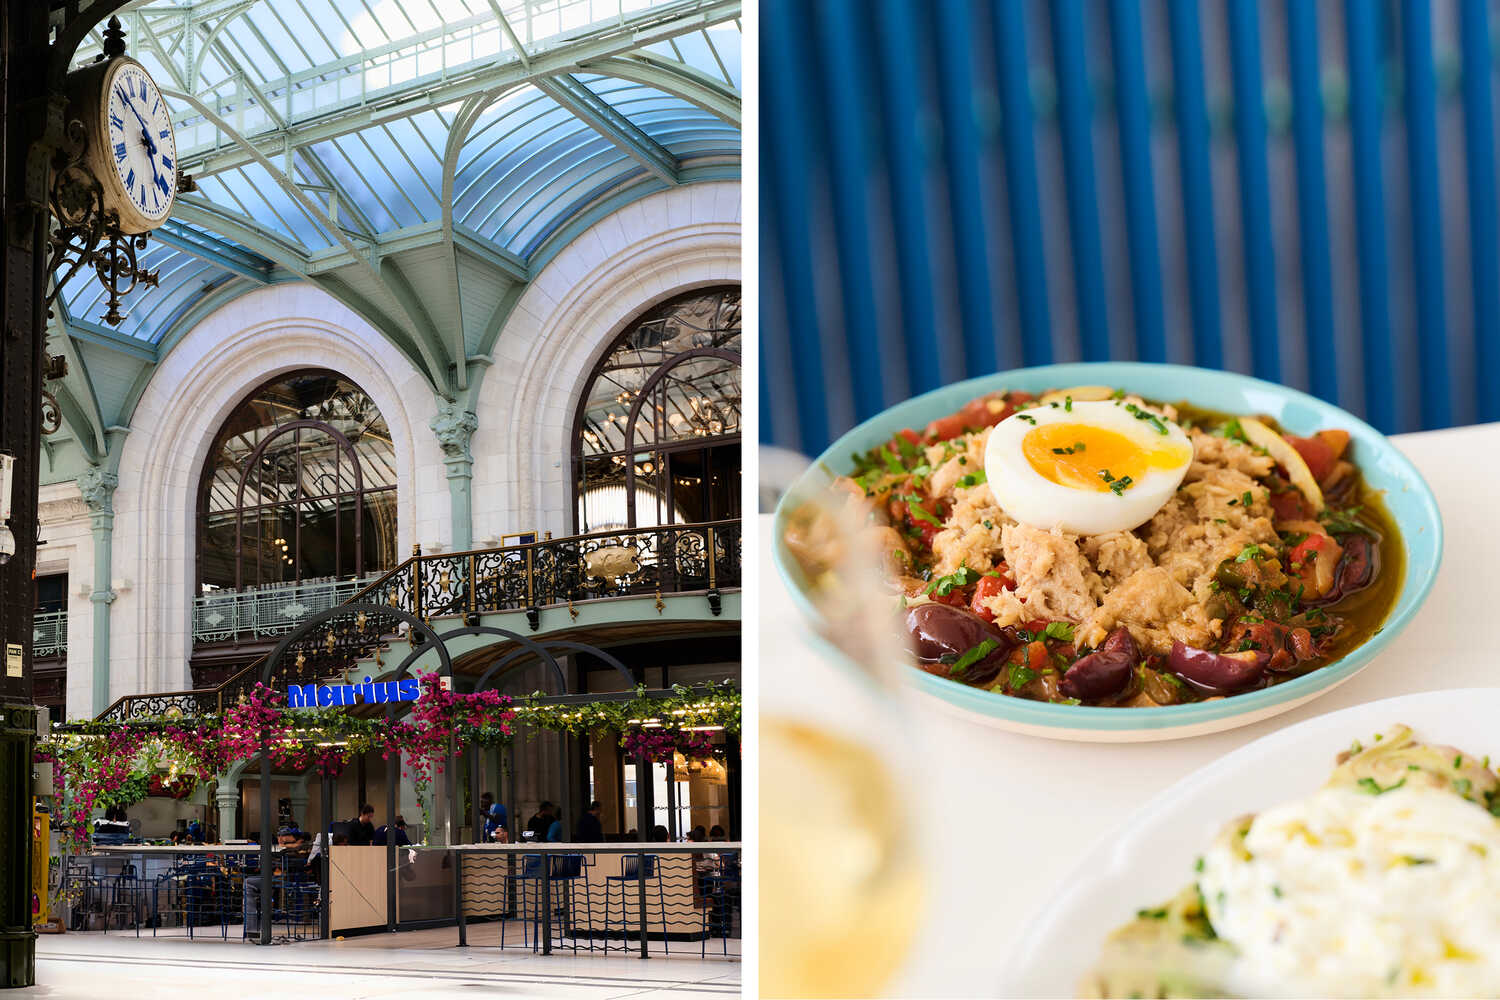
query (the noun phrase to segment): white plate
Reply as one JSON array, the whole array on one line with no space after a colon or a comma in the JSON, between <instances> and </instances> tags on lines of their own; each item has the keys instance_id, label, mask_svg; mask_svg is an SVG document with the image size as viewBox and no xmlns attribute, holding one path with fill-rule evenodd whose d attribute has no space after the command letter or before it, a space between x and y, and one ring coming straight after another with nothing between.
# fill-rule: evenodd
<instances>
[{"instance_id":1,"label":"white plate","mask_svg":"<svg viewBox=\"0 0 1500 1000\"><path fill-rule=\"evenodd\" d=\"M1083 973L1093 964L1108 933L1131 919L1138 909L1164 902L1192 880L1194 862L1226 821L1313 791L1325 784L1339 752L1397 723L1410 725L1421 740L1452 745L1468 753L1500 758L1500 688L1477 688L1419 693L1368 703L1308 720L1247 745L1192 774L1149 801L1117 831L1107 835L1085 855L1040 916L1027 922L1029 931L1015 941L999 968L1001 997L1072 997Z\"/></svg>"}]
</instances>

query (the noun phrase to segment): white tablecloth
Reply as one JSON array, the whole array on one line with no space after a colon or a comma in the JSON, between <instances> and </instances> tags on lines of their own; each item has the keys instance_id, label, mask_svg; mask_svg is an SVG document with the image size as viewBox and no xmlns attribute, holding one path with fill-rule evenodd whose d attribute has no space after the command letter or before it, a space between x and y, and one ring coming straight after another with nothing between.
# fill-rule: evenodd
<instances>
[{"instance_id":1,"label":"white tablecloth","mask_svg":"<svg viewBox=\"0 0 1500 1000\"><path fill-rule=\"evenodd\" d=\"M1271 720L1216 735L1167 742L1119 745L1070 743L1019 736L965 721L919 703L910 705L913 744L928 763L920 768L921 784L909 789L911 815L935 857L929 919L897 992L915 995L972 995L993 990L999 958L1088 847L1120 826L1142 802L1212 760L1270 732L1324 712L1400 694L1443 688L1499 685L1493 652L1485 648L1486 625L1500 619L1493 574L1500 568L1500 424L1396 436L1392 441L1414 462L1437 496L1445 528L1444 558L1436 584L1423 608L1404 632L1359 675L1318 699ZM758 659L763 708L771 708L790 691L829 714L839 714L849 680L809 644L806 630L770 560L770 520L760 518L758 537L762 585Z\"/></svg>"}]
</instances>

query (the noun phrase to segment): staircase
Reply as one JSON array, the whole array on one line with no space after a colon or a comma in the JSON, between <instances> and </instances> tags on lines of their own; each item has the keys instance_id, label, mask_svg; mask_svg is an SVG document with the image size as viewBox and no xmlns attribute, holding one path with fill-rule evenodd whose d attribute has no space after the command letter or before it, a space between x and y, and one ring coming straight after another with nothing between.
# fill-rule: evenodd
<instances>
[{"instance_id":1,"label":"staircase","mask_svg":"<svg viewBox=\"0 0 1500 1000\"><path fill-rule=\"evenodd\" d=\"M670 525L574 536L484 550L413 556L338 605L369 604L398 609L430 623L436 618L455 617L476 625L484 614L523 610L532 631L538 630L541 609L585 601L653 595L702 593L716 616L719 612L721 591L741 586L742 523L737 519L695 524ZM352 610L323 622L290 645L275 678L277 684L315 683L341 673L405 636L408 626L396 616ZM166 716L189 717L220 713L256 686L266 662L264 657L215 687L195 690L123 696L97 717L115 722Z\"/></svg>"}]
</instances>

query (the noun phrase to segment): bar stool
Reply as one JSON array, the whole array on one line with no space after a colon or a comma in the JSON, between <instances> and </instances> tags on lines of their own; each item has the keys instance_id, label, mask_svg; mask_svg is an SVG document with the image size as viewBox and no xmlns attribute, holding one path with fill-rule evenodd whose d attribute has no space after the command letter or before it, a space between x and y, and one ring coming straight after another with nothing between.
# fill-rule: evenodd
<instances>
[{"instance_id":1,"label":"bar stool","mask_svg":"<svg viewBox=\"0 0 1500 1000\"><path fill-rule=\"evenodd\" d=\"M726 853L720 857L715 871L700 876L706 904L703 910L703 935L700 953L701 957L706 957L706 948L708 939L715 936L721 938L723 954L728 957L728 940L732 936L734 924L734 914L740 900L741 877L738 853Z\"/></svg>"},{"instance_id":2,"label":"bar stool","mask_svg":"<svg viewBox=\"0 0 1500 1000\"><path fill-rule=\"evenodd\" d=\"M558 944L562 945L562 932L567 920L572 919L576 885L582 883L585 907L589 907L588 885L585 877L586 859L582 854L532 854L523 856L522 871L509 876L516 917L523 920L523 948L529 942L533 952L537 951L540 944L543 903L542 896L542 877L544 858L549 862L552 917L563 916L564 920L557 923ZM508 920L501 918L501 948L505 948L505 937ZM573 950L577 951L577 938L574 934Z\"/></svg>"},{"instance_id":3,"label":"bar stool","mask_svg":"<svg viewBox=\"0 0 1500 1000\"><path fill-rule=\"evenodd\" d=\"M622 950L629 950L629 916L631 909L629 891L643 878L649 883L654 881L660 909L663 928L662 946L664 954L669 954L665 901L659 857L653 854L633 854L622 856L622 874L605 877L605 950L608 951L612 927L611 915L614 885L620 887ZM641 912L641 934L645 935L649 933L648 913Z\"/></svg>"}]
</instances>

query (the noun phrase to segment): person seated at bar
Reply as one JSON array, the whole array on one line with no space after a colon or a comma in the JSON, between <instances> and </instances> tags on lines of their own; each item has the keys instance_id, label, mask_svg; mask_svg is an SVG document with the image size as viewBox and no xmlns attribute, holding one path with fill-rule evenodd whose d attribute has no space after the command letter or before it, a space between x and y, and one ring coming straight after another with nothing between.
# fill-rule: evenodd
<instances>
[{"instance_id":1,"label":"person seated at bar","mask_svg":"<svg viewBox=\"0 0 1500 1000\"><path fill-rule=\"evenodd\" d=\"M406 822L403 816L397 815L395 822L395 845L400 846L410 845L411 841L406 829ZM383 825L376 830L371 844L378 846L385 846L389 835L389 826Z\"/></svg>"},{"instance_id":2,"label":"person seated at bar","mask_svg":"<svg viewBox=\"0 0 1500 1000\"><path fill-rule=\"evenodd\" d=\"M707 832L701 824L693 827L688 835L688 841L695 843L701 843L707 840Z\"/></svg>"},{"instance_id":3,"label":"person seated at bar","mask_svg":"<svg viewBox=\"0 0 1500 1000\"><path fill-rule=\"evenodd\" d=\"M483 818L482 841L491 841L496 839L494 835L497 829L508 829L508 808L502 803L495 803L491 793L485 792L480 799L481 814Z\"/></svg>"},{"instance_id":4,"label":"person seated at bar","mask_svg":"<svg viewBox=\"0 0 1500 1000\"><path fill-rule=\"evenodd\" d=\"M554 820L554 805L549 801L545 800L540 803L537 811L528 822L527 831L532 835L531 839L539 842L549 840L548 833Z\"/></svg>"},{"instance_id":5,"label":"person seated at bar","mask_svg":"<svg viewBox=\"0 0 1500 1000\"><path fill-rule=\"evenodd\" d=\"M509 843L508 818L505 805L497 803L490 806L484 824L484 840L502 843Z\"/></svg>"},{"instance_id":6,"label":"person seated at bar","mask_svg":"<svg viewBox=\"0 0 1500 1000\"><path fill-rule=\"evenodd\" d=\"M205 840L205 833L203 825L195 818L188 823L185 833L185 837L186 841L196 844L202 844Z\"/></svg>"},{"instance_id":7,"label":"person seated at bar","mask_svg":"<svg viewBox=\"0 0 1500 1000\"><path fill-rule=\"evenodd\" d=\"M374 808L371 804L366 803L361 805L359 814L355 819L350 821L349 843L354 846L372 846L375 831L373 822Z\"/></svg>"},{"instance_id":8,"label":"person seated at bar","mask_svg":"<svg viewBox=\"0 0 1500 1000\"><path fill-rule=\"evenodd\" d=\"M658 824L653 827L651 840L657 842L669 842L671 839L668 829L665 825Z\"/></svg>"},{"instance_id":9,"label":"person seated at bar","mask_svg":"<svg viewBox=\"0 0 1500 1000\"><path fill-rule=\"evenodd\" d=\"M728 842L727 832L724 827L718 824L714 824L709 831L709 840L716 842Z\"/></svg>"},{"instance_id":10,"label":"person seated at bar","mask_svg":"<svg viewBox=\"0 0 1500 1000\"><path fill-rule=\"evenodd\" d=\"M580 817L575 828L574 841L580 843L601 843L605 840L601 817L602 813L602 804L596 800L590 803L588 808Z\"/></svg>"}]
</instances>

